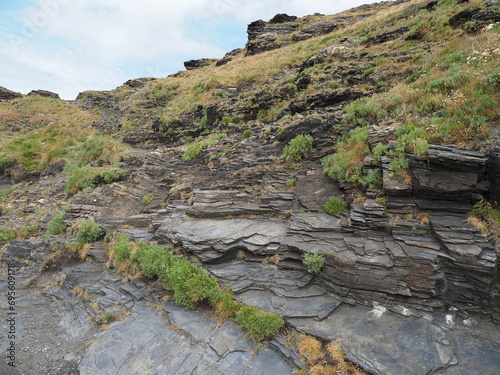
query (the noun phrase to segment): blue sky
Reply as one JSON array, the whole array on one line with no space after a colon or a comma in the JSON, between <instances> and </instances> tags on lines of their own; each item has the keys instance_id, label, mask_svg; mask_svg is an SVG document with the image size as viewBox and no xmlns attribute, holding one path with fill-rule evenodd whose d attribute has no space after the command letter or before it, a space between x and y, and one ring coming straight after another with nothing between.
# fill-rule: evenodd
<instances>
[{"instance_id":1,"label":"blue sky","mask_svg":"<svg viewBox=\"0 0 500 375\"><path fill-rule=\"evenodd\" d=\"M34 89L42 89L58 92L63 99L74 99L79 92L86 90L111 90L129 79L141 77L163 77L184 69L183 62L190 59L206 57L219 58L232 49L244 47L246 40L246 25L257 19L268 20L278 13L300 16L316 13L332 14L372 1L354 0L191 0L183 2L168 0L0 0L0 86L25 94Z\"/></svg>"}]
</instances>

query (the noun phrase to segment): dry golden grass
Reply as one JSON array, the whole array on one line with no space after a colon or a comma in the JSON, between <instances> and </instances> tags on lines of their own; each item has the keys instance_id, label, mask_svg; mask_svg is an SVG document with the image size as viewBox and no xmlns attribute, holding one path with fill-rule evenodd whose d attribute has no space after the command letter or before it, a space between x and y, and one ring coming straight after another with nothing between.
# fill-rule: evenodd
<instances>
[{"instance_id":1,"label":"dry golden grass","mask_svg":"<svg viewBox=\"0 0 500 375\"><path fill-rule=\"evenodd\" d=\"M307 364L307 373L310 375L334 375L338 374L347 375L367 375L364 371L346 360L340 344L339 342L332 342L326 345L325 345L315 338L309 335L301 334L298 339L296 346L300 354Z\"/></svg>"}]
</instances>

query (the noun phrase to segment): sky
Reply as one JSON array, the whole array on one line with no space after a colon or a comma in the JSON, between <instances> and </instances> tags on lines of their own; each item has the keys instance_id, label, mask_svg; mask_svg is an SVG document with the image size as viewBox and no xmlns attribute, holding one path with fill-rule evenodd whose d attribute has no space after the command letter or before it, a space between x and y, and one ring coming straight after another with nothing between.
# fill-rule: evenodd
<instances>
[{"instance_id":1,"label":"sky","mask_svg":"<svg viewBox=\"0 0 500 375\"><path fill-rule=\"evenodd\" d=\"M143 77L165 77L184 69L183 62L191 59L206 58L221 58L225 53L237 48L243 48L247 39L246 28L250 22L260 19L267 21L279 12L300 17L315 13L332 14L374 1L370 0L190 0L183 1L162 0L0 0L0 85L14 91L26 94L32 90L42 89L58 93L63 99L72 100L83 90L110 90L119 86L129 79Z\"/></svg>"}]
</instances>

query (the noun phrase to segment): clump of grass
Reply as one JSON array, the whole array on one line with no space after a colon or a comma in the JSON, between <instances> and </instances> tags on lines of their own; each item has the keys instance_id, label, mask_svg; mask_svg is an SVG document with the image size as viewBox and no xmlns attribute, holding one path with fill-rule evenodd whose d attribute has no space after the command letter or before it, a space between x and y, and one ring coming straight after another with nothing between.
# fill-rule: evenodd
<instances>
[{"instance_id":1,"label":"clump of grass","mask_svg":"<svg viewBox=\"0 0 500 375\"><path fill-rule=\"evenodd\" d=\"M236 315L234 319L244 330L257 340L260 341L273 337L278 333L284 324L284 322L282 318L270 313L267 313L253 307L248 306L244 306Z\"/></svg>"},{"instance_id":2,"label":"clump of grass","mask_svg":"<svg viewBox=\"0 0 500 375\"><path fill-rule=\"evenodd\" d=\"M254 133L249 129L245 130L242 134L243 139L244 138L248 138Z\"/></svg>"},{"instance_id":3,"label":"clump of grass","mask_svg":"<svg viewBox=\"0 0 500 375\"><path fill-rule=\"evenodd\" d=\"M493 208L491 203L484 201L480 201L475 204L472 211L468 215L468 222L477 227L484 233L490 232L497 236L500 236L500 211Z\"/></svg>"},{"instance_id":4,"label":"clump of grass","mask_svg":"<svg viewBox=\"0 0 500 375\"><path fill-rule=\"evenodd\" d=\"M350 375L366 375L366 373L350 362L346 360L340 344L331 342L326 345L314 337L306 334L301 334L296 344L297 349L307 366L307 374L314 375L333 375L337 374Z\"/></svg>"},{"instance_id":5,"label":"clump of grass","mask_svg":"<svg viewBox=\"0 0 500 375\"><path fill-rule=\"evenodd\" d=\"M329 213L330 214L338 215L339 214L346 209L347 205L345 201L340 198L335 197L331 197L325 202L324 207L325 212Z\"/></svg>"},{"instance_id":6,"label":"clump of grass","mask_svg":"<svg viewBox=\"0 0 500 375\"><path fill-rule=\"evenodd\" d=\"M216 317L220 320L233 318L247 332L257 340L262 341L275 335L283 325L283 319L273 314L264 312L258 309L239 304L230 290L221 288L216 281L204 268L194 265L186 258L175 254L159 246L138 242L134 242L125 234L117 234L108 245L108 252L113 256L116 263L123 270L127 269L127 265L131 265L128 269L135 271L134 265L138 266L143 275L149 278L157 278L163 282L165 289L173 293L176 303L187 308L192 308L201 303L206 302L216 311Z\"/></svg>"},{"instance_id":7,"label":"clump of grass","mask_svg":"<svg viewBox=\"0 0 500 375\"><path fill-rule=\"evenodd\" d=\"M151 203L154 199L154 197L152 193L148 193L142 197L141 203L145 205L147 205Z\"/></svg>"},{"instance_id":8,"label":"clump of grass","mask_svg":"<svg viewBox=\"0 0 500 375\"><path fill-rule=\"evenodd\" d=\"M13 229L0 227L0 242L9 242L15 239L16 237L16 231L14 230Z\"/></svg>"},{"instance_id":9,"label":"clump of grass","mask_svg":"<svg viewBox=\"0 0 500 375\"><path fill-rule=\"evenodd\" d=\"M47 238L52 235L59 235L65 232L66 228L66 227L63 222L65 218L65 214L66 213L62 212L53 217L49 222L47 226L46 234L46 238Z\"/></svg>"},{"instance_id":10,"label":"clump of grass","mask_svg":"<svg viewBox=\"0 0 500 375\"><path fill-rule=\"evenodd\" d=\"M370 150L367 142L369 133L369 127L358 127L350 131L337 145L337 151L333 154L326 156L322 161L325 174L334 179L341 182L350 182L356 184L367 184L363 177L363 166L364 158L369 154Z\"/></svg>"},{"instance_id":11,"label":"clump of grass","mask_svg":"<svg viewBox=\"0 0 500 375\"><path fill-rule=\"evenodd\" d=\"M202 150L210 146L217 144L219 140L227 137L226 133L216 133L204 138L202 137L198 138L196 143L190 144L182 156L182 159L187 161L191 160L195 158L200 154Z\"/></svg>"},{"instance_id":12,"label":"clump of grass","mask_svg":"<svg viewBox=\"0 0 500 375\"><path fill-rule=\"evenodd\" d=\"M307 253L302 254L303 262L307 267L309 273L315 274L319 273L324 266L325 264L325 255L321 254Z\"/></svg>"},{"instance_id":13,"label":"clump of grass","mask_svg":"<svg viewBox=\"0 0 500 375\"><path fill-rule=\"evenodd\" d=\"M307 157L313 150L313 145L314 139L311 135L308 134L304 135L299 135L292 139L287 146L286 145L280 158L291 162L297 162Z\"/></svg>"},{"instance_id":14,"label":"clump of grass","mask_svg":"<svg viewBox=\"0 0 500 375\"><path fill-rule=\"evenodd\" d=\"M297 179L295 178L291 178L286 180L286 185L288 188L292 188L296 186L295 185L297 181Z\"/></svg>"},{"instance_id":15,"label":"clump of grass","mask_svg":"<svg viewBox=\"0 0 500 375\"><path fill-rule=\"evenodd\" d=\"M104 236L105 232L101 229L99 225L92 220L87 220L82 223L78 226L78 230L76 234L76 239L79 244L94 242L100 239Z\"/></svg>"}]
</instances>

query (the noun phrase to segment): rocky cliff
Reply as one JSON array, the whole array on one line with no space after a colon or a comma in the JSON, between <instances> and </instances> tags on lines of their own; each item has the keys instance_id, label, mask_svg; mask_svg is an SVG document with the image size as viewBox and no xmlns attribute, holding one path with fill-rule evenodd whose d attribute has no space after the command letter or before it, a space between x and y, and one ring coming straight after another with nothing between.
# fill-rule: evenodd
<instances>
[{"instance_id":1,"label":"rocky cliff","mask_svg":"<svg viewBox=\"0 0 500 375\"><path fill-rule=\"evenodd\" d=\"M22 283L23 353L36 348L32 354L44 364L36 373L106 373L291 374L294 370L313 373L315 364L296 342L302 332L313 336L323 343L339 341L346 358L370 374L492 374L500 372L500 279L498 237L500 230L499 195L499 70L496 62L500 53L499 5L494 2L398 1L363 6L334 16L316 14L302 18L281 14L266 22L259 19L248 26L248 45L219 59L203 59L186 62L187 70L163 79L140 78L109 92L83 91L74 103L63 103L52 95L21 97L6 90L0 107L5 138L0 154L2 264L16 264ZM160 284L122 267L110 244L118 232L134 241L153 243L186 256L209 272L242 303L281 316L287 324L277 336L257 345L230 319L222 322L201 303L199 311L180 309ZM80 248L74 243L83 222L92 220L108 235ZM34 337L57 326L57 340L69 349L42 351ZM335 370L322 363L331 372L354 373L358 368ZM24 373L35 370L19 356ZM47 310L61 318L52 322ZM36 315L44 324L31 323Z\"/></svg>"}]
</instances>

